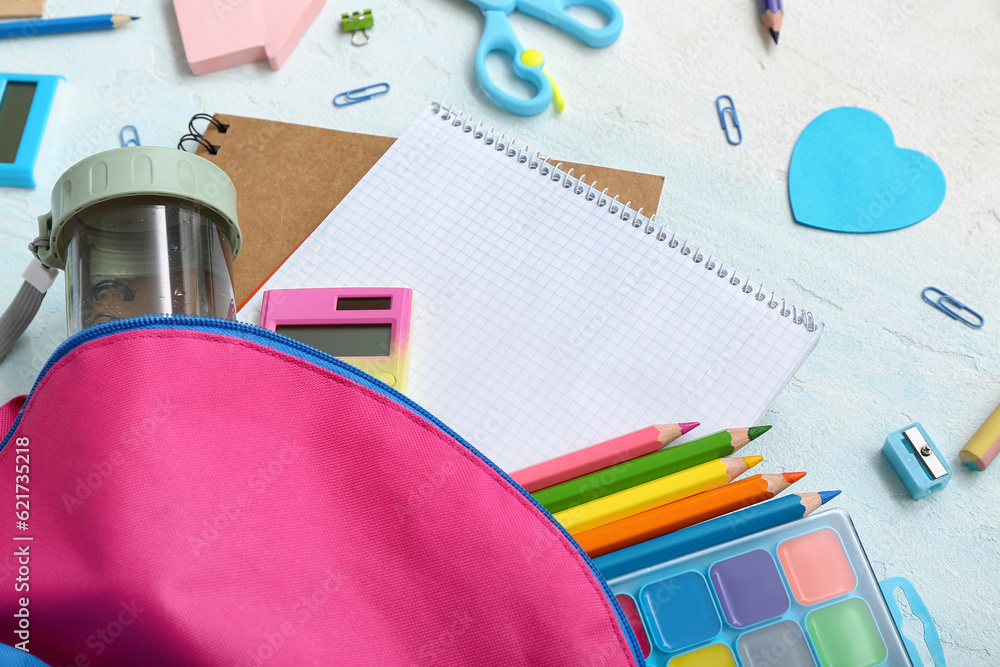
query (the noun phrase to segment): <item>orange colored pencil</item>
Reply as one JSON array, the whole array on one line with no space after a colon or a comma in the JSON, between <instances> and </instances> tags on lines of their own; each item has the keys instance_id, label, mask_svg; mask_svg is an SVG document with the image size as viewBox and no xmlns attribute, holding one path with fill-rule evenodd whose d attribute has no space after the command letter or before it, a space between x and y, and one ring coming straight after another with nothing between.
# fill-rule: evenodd
<instances>
[{"instance_id":1,"label":"orange colored pencil","mask_svg":"<svg viewBox=\"0 0 1000 667\"><path fill-rule=\"evenodd\" d=\"M770 499L804 476L805 472L776 474L760 474L710 490L576 534L574 538L592 559L597 557L731 512Z\"/></svg>"}]
</instances>

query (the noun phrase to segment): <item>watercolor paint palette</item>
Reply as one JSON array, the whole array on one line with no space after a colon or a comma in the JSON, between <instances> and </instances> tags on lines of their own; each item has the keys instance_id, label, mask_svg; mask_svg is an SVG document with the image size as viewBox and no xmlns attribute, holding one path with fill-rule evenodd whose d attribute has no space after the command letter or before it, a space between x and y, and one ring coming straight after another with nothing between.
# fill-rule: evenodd
<instances>
[{"instance_id":1,"label":"watercolor paint palette","mask_svg":"<svg viewBox=\"0 0 1000 667\"><path fill-rule=\"evenodd\" d=\"M876 579L849 516L841 510L829 510L789 523L608 581L636 633L649 667L905 667L924 664L914 643L902 635L899 626L902 617L891 590L902 587L913 612L925 624L925 640L936 665L944 665L943 654L932 620L909 581L897 577L881 583Z\"/></svg>"}]
</instances>

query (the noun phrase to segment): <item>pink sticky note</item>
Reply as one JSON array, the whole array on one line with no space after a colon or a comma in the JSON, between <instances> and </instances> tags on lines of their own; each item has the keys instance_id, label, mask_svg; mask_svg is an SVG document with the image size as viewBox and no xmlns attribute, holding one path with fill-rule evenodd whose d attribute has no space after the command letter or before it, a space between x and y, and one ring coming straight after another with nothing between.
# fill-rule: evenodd
<instances>
[{"instance_id":1,"label":"pink sticky note","mask_svg":"<svg viewBox=\"0 0 1000 667\"><path fill-rule=\"evenodd\" d=\"M272 68L279 69L288 58L304 34L323 8L326 0L263 0L264 13L267 23L266 55Z\"/></svg>"},{"instance_id":2,"label":"pink sticky note","mask_svg":"<svg viewBox=\"0 0 1000 667\"><path fill-rule=\"evenodd\" d=\"M173 0L187 59L193 73L200 75L264 59L267 36L263 8L258 0L242 0L238 2L206 2L202 0Z\"/></svg>"},{"instance_id":3,"label":"pink sticky note","mask_svg":"<svg viewBox=\"0 0 1000 667\"><path fill-rule=\"evenodd\" d=\"M174 5L188 62L194 74L199 75L261 60L267 59L272 69L279 69L288 58L303 35L325 5L325 0L232 0L225 2L207 2L203 0L174 0Z\"/></svg>"}]
</instances>

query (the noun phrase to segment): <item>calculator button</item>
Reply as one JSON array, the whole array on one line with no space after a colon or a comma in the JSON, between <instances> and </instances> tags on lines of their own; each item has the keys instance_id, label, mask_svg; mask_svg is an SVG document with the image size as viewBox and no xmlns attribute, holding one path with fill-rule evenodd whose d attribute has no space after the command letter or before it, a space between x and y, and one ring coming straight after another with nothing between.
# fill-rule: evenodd
<instances>
[{"instance_id":1,"label":"calculator button","mask_svg":"<svg viewBox=\"0 0 1000 667\"><path fill-rule=\"evenodd\" d=\"M392 373L384 372L377 375L375 378L389 385L394 387L396 384L396 378Z\"/></svg>"}]
</instances>

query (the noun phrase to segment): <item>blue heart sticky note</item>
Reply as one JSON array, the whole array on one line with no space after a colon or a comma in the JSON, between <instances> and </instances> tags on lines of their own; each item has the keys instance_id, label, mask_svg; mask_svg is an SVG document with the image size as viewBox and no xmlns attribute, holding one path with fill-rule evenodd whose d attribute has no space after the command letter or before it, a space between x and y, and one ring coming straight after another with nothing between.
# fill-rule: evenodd
<instances>
[{"instance_id":1,"label":"blue heart sticky note","mask_svg":"<svg viewBox=\"0 0 1000 667\"><path fill-rule=\"evenodd\" d=\"M888 231L910 226L932 215L945 199L946 183L942 171L930 157L918 151L896 147L891 127L875 112L855 107L840 107L822 113L807 126L796 142L789 169L789 194L794 217L800 224L834 231L864 233Z\"/></svg>"}]
</instances>

